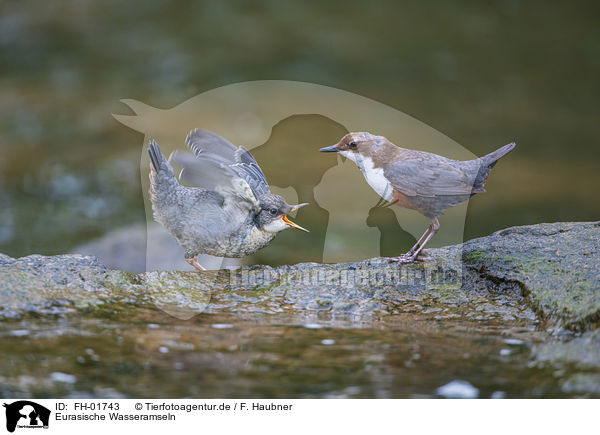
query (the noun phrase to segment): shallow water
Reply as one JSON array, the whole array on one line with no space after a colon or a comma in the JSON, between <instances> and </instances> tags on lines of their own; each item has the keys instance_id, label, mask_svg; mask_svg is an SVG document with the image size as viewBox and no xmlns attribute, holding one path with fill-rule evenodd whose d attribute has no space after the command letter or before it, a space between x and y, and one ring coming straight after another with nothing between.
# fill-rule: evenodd
<instances>
[{"instance_id":1,"label":"shallow water","mask_svg":"<svg viewBox=\"0 0 600 435\"><path fill-rule=\"evenodd\" d=\"M259 313L201 314L188 321L178 320L158 311L150 311L125 323L119 315L107 315L105 320L88 319L53 321L24 321L5 323L0 331L0 348L10 349L11 358L0 361L0 395L26 397L182 397L211 398L221 397L304 398L330 397L397 398L443 397L440 387L457 380L470 383L455 393L460 397L576 397L577 393L561 391L561 383L570 373L563 367L558 375L554 366L535 363L530 348L545 337L531 321L470 321L434 315L438 308L430 308L427 314L405 314L376 316L362 318L326 313L290 315L285 313L278 315Z\"/></svg>"}]
</instances>

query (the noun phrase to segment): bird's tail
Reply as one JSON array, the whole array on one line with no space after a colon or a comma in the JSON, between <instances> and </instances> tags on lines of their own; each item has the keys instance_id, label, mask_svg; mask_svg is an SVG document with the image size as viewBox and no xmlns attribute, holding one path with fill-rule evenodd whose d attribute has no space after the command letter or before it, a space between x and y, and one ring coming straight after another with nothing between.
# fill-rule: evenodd
<instances>
[{"instance_id":1,"label":"bird's tail","mask_svg":"<svg viewBox=\"0 0 600 435\"><path fill-rule=\"evenodd\" d=\"M506 145L482 157L481 158L482 162L487 165L493 167L498 160L502 157L507 154L515 148L516 144L514 142Z\"/></svg>"},{"instance_id":2,"label":"bird's tail","mask_svg":"<svg viewBox=\"0 0 600 435\"><path fill-rule=\"evenodd\" d=\"M151 169L156 173L163 171L169 172L173 173L172 169L170 165L155 140L150 140L148 151L151 163Z\"/></svg>"},{"instance_id":3,"label":"bird's tail","mask_svg":"<svg viewBox=\"0 0 600 435\"><path fill-rule=\"evenodd\" d=\"M159 147L155 141L151 139L148 150L150 160L150 197L155 207L159 204L164 203L170 196L174 196L177 190L180 186L176 178L172 168Z\"/></svg>"},{"instance_id":4,"label":"bird's tail","mask_svg":"<svg viewBox=\"0 0 600 435\"><path fill-rule=\"evenodd\" d=\"M480 168L474 183L474 188L482 188L490 172L495 165L499 159L506 155L516 147L516 145L514 142L506 145L478 159L480 163Z\"/></svg>"}]
</instances>

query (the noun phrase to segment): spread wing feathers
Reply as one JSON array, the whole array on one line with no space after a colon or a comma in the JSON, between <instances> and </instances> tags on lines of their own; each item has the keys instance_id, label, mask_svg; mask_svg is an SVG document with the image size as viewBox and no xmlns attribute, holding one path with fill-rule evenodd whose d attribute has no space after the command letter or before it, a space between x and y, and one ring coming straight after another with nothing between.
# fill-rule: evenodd
<instances>
[{"instance_id":1,"label":"spread wing feathers","mask_svg":"<svg viewBox=\"0 0 600 435\"><path fill-rule=\"evenodd\" d=\"M200 129L195 129L190 132L186 138L185 143L194 153L198 157L201 153L208 154L213 154L222 156L226 160L232 161L237 147L230 142L218 135L209 131Z\"/></svg>"},{"instance_id":2,"label":"spread wing feathers","mask_svg":"<svg viewBox=\"0 0 600 435\"><path fill-rule=\"evenodd\" d=\"M484 192L484 188L472 186L479 166L471 168L470 162L461 162L448 159L433 154L425 156L416 153L411 156L407 156L402 160L397 161L389 165L383 173L395 189L408 196L416 196L433 197L439 195L460 195ZM460 164L466 164L463 169Z\"/></svg>"},{"instance_id":3,"label":"spread wing feathers","mask_svg":"<svg viewBox=\"0 0 600 435\"><path fill-rule=\"evenodd\" d=\"M253 156L247 149L242 146L236 150L236 161L231 166L236 173L248 183L250 187L257 197L270 193L270 188L263 172Z\"/></svg>"},{"instance_id":4,"label":"spread wing feathers","mask_svg":"<svg viewBox=\"0 0 600 435\"><path fill-rule=\"evenodd\" d=\"M225 139L207 130L196 129L191 131L186 139L186 144L193 152L198 161L210 161L221 165L229 169L230 173L246 181L256 198L271 191L265 176L258 164L250 152L245 147L236 147ZM185 175L186 167L182 165Z\"/></svg>"},{"instance_id":5,"label":"spread wing feathers","mask_svg":"<svg viewBox=\"0 0 600 435\"><path fill-rule=\"evenodd\" d=\"M170 162L182 168L178 179L185 184L204 188L222 194L225 198L229 198L233 199L232 204L246 210L260 211L260 206L257 197L246 180L240 178L230 166L222 162L220 158L215 158L204 156L198 159L189 153L177 151L170 156Z\"/></svg>"},{"instance_id":6,"label":"spread wing feathers","mask_svg":"<svg viewBox=\"0 0 600 435\"><path fill-rule=\"evenodd\" d=\"M172 153L169 159L170 163L182 169L181 170L178 177L180 181L188 185L200 187L212 190L216 190L220 186L230 185L233 174L231 170L220 159L206 158L199 159L190 153L179 151Z\"/></svg>"}]
</instances>

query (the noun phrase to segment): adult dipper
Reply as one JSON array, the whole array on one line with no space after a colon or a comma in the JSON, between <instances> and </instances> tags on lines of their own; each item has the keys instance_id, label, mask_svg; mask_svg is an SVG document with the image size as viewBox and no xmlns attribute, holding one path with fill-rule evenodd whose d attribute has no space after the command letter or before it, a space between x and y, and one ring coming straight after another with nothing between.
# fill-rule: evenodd
<instances>
[{"instance_id":1,"label":"adult dipper","mask_svg":"<svg viewBox=\"0 0 600 435\"><path fill-rule=\"evenodd\" d=\"M400 262L411 262L418 258L424 247L439 229L440 225L437 218L446 209L467 200L475 194L485 192L484 185L491 170L499 159L516 147L514 143L508 144L485 156L470 161L457 161L431 153L398 147L384 137L373 135L367 132L354 132L346 135L335 145L319 149L323 152L337 152L355 162L363 174L367 182L380 196L391 204L415 210L432 220L429 227L409 252L393 259Z\"/></svg>"},{"instance_id":2,"label":"adult dipper","mask_svg":"<svg viewBox=\"0 0 600 435\"><path fill-rule=\"evenodd\" d=\"M218 135L205 130L195 129L186 137L186 143L193 153L175 152L169 161L182 168L178 180L171 166L154 140L149 143L150 169L150 195L155 219L167 229L184 249L186 261L200 271L205 270L198 262L197 256L201 254L237 258L247 256L268 245L280 231L290 227L308 231L288 219L287 214L307 204L290 205L280 196L271 193L265 176L251 153L243 147L237 147ZM179 181L192 185L192 187L183 186Z\"/></svg>"}]
</instances>

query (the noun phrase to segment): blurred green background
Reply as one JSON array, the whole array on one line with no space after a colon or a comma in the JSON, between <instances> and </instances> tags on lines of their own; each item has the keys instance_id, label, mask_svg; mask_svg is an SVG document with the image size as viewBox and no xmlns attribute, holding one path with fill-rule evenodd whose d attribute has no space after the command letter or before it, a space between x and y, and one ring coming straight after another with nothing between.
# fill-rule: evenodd
<instances>
[{"instance_id":1,"label":"blurred green background","mask_svg":"<svg viewBox=\"0 0 600 435\"><path fill-rule=\"evenodd\" d=\"M0 5L0 252L13 256L63 253L112 229L145 220L139 170L142 136L118 123L110 113L131 113L118 100L129 97L160 108L170 108L201 92L239 81L274 79L307 81L343 89L380 101L418 119L439 130L479 156L515 139L519 148L495 169L487 185L488 193L470 202L465 233L468 239L508 226L553 221L582 221L599 219L600 57L600 4L591 1L553 2L530 1L456 2L247 1L179 2L57 1L43 2L7 0Z\"/></svg>"}]
</instances>

